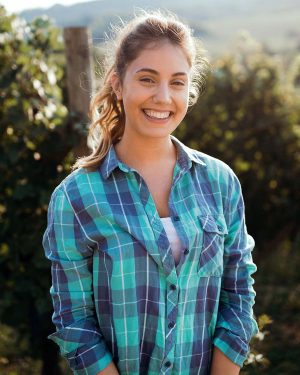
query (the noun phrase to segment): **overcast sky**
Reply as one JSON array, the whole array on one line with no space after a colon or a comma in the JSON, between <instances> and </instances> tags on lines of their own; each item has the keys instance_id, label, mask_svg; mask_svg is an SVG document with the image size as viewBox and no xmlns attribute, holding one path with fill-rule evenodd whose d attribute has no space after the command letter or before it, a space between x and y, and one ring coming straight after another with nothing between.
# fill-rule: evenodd
<instances>
[{"instance_id":1,"label":"overcast sky","mask_svg":"<svg viewBox=\"0 0 300 375\"><path fill-rule=\"evenodd\" d=\"M67 5L71 5L77 3L89 1L91 0L36 0L28 0L24 1L20 0L0 0L0 4L4 6L8 12L12 13L13 12L19 12L26 9L35 8L48 8L56 4Z\"/></svg>"}]
</instances>

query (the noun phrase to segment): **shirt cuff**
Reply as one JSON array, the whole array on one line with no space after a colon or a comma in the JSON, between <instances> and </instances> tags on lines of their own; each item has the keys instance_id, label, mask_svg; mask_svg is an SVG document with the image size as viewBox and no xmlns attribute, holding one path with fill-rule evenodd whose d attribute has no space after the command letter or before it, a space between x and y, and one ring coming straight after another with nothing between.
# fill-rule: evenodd
<instances>
[{"instance_id":1,"label":"shirt cuff","mask_svg":"<svg viewBox=\"0 0 300 375\"><path fill-rule=\"evenodd\" d=\"M112 355L106 346L105 342L102 340L94 344L91 342L78 347L78 342L67 342L59 337L62 332L57 332L47 337L59 345L61 354L68 362L71 369L75 375L96 375L106 367L112 362ZM73 350L69 351L71 350L73 345Z\"/></svg>"},{"instance_id":2,"label":"shirt cuff","mask_svg":"<svg viewBox=\"0 0 300 375\"><path fill-rule=\"evenodd\" d=\"M213 344L219 349L233 362L242 368L245 360L246 360L249 349L249 345L243 341L240 337L236 335L231 333L231 332L224 328L218 328L215 332L215 336L213 340Z\"/></svg>"}]
</instances>

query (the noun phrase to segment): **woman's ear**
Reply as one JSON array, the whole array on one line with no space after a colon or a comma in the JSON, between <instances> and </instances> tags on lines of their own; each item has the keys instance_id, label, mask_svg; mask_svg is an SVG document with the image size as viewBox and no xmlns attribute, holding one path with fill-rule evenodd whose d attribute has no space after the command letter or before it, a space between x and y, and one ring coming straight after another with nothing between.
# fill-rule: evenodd
<instances>
[{"instance_id":1,"label":"woman's ear","mask_svg":"<svg viewBox=\"0 0 300 375\"><path fill-rule=\"evenodd\" d=\"M111 86L118 100L122 100L122 91L121 82L119 77L117 73L115 72L113 72L110 79Z\"/></svg>"}]
</instances>

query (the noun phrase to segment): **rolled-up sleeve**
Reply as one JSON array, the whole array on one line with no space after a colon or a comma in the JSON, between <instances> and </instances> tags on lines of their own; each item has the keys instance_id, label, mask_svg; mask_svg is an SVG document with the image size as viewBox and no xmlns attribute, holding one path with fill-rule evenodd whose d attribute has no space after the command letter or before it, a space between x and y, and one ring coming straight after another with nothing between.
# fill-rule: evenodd
<instances>
[{"instance_id":1,"label":"rolled-up sleeve","mask_svg":"<svg viewBox=\"0 0 300 375\"><path fill-rule=\"evenodd\" d=\"M112 360L112 356L107 348L99 327L95 312L93 297L92 270L93 250L89 247L86 235L76 216L63 186L56 187L51 197L48 209L48 224L43 237L43 245L46 257L51 261L52 285L50 289L54 310L52 319L57 331L47 337L59 345L62 356L66 358L74 374L95 375L106 367Z\"/></svg>"},{"instance_id":2,"label":"rolled-up sleeve","mask_svg":"<svg viewBox=\"0 0 300 375\"><path fill-rule=\"evenodd\" d=\"M228 234L225 239L224 254L224 267L217 322L213 343L233 362L242 367L249 350L249 343L251 339L258 331L257 323L253 315L253 306L256 293L253 288L254 280L251 276L257 269L252 259L252 252L255 244L254 240L247 232L245 221L245 214L244 203L240 184L238 179L233 172L231 177L231 181L225 215L228 227Z\"/></svg>"}]
</instances>

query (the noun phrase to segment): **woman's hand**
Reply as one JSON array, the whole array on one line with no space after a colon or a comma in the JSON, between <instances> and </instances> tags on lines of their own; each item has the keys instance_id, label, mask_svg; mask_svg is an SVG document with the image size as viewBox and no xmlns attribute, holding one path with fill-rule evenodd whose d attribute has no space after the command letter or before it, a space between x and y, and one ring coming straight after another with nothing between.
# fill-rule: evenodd
<instances>
[{"instance_id":1,"label":"woman's hand","mask_svg":"<svg viewBox=\"0 0 300 375\"><path fill-rule=\"evenodd\" d=\"M119 375L119 373L113 361L108 365L108 366L97 374L98 375Z\"/></svg>"},{"instance_id":2,"label":"woman's hand","mask_svg":"<svg viewBox=\"0 0 300 375\"><path fill-rule=\"evenodd\" d=\"M227 357L225 356L221 350L219 350L215 345L214 347L211 370L210 375L238 375L240 371L240 367L233 362Z\"/></svg>"}]
</instances>

